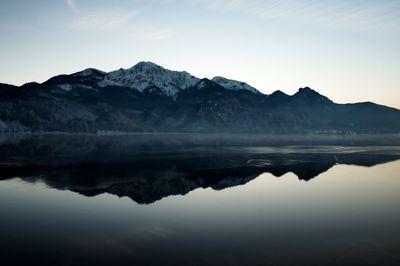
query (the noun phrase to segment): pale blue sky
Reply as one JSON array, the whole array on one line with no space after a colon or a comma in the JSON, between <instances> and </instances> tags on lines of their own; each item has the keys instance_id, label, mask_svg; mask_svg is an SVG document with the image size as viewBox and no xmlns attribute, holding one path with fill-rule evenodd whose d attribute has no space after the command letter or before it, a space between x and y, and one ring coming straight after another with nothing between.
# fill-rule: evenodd
<instances>
[{"instance_id":1,"label":"pale blue sky","mask_svg":"<svg viewBox=\"0 0 400 266\"><path fill-rule=\"evenodd\" d=\"M236 0L123 0L117 1L103 0L1 0L0 5L0 83L20 84L30 81L42 82L55 74L70 73L89 67L95 67L105 71L130 67L139 61L152 61L170 69L187 71L201 78L219 75L244 81L266 93L270 93L277 89L293 94L300 87L309 86L338 102L372 101L400 108L400 1L359 1L314 1L308 0L286 1Z\"/></svg>"}]
</instances>

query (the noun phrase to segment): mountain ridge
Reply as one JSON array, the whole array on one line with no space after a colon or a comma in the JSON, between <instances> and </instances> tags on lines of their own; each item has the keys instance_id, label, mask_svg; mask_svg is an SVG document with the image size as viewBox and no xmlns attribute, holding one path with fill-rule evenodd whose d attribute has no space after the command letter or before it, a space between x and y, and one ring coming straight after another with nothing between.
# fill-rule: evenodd
<instances>
[{"instance_id":1,"label":"mountain ridge","mask_svg":"<svg viewBox=\"0 0 400 266\"><path fill-rule=\"evenodd\" d=\"M95 132L100 131L153 132L232 132L271 133L338 133L342 134L357 133L400 133L400 110L369 102L350 104L338 104L308 87L301 88L292 96L279 91L266 95L246 83L217 76L212 79L200 79L184 71L172 71L150 62L140 62L131 68L105 72L91 67L69 75L64 74L53 77L42 83L27 83L19 87L0 83L0 131L12 132L25 131L40 131Z\"/></svg>"}]
</instances>

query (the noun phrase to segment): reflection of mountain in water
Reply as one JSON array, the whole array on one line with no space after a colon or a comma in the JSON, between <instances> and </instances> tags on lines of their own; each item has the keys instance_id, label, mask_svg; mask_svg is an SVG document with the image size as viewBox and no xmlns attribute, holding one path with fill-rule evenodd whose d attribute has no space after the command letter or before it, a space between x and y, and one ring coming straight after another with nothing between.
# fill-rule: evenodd
<instances>
[{"instance_id":1,"label":"reflection of mountain in water","mask_svg":"<svg viewBox=\"0 0 400 266\"><path fill-rule=\"evenodd\" d=\"M130 145L129 142L110 145L105 143L89 142L82 146L76 143L51 141L47 140L39 143L25 142L7 143L2 145L2 161L0 165L1 179L20 177L26 181L42 181L53 188L72 191L88 196L94 196L104 193L108 193L123 197L127 196L136 202L142 204L149 204L171 195L183 195L198 188L209 188L219 190L244 184L256 178L263 173L269 173L278 177L290 172L296 174L300 180L307 181L326 171L336 164L349 164L363 166L371 166L399 159L400 155L396 152L385 153L365 148L360 151L345 153L336 147L323 149L301 148L291 148L289 152L284 148L265 149L257 152L239 147L224 149L219 146L205 145L177 145L163 149L161 144L154 145Z\"/></svg>"}]
</instances>

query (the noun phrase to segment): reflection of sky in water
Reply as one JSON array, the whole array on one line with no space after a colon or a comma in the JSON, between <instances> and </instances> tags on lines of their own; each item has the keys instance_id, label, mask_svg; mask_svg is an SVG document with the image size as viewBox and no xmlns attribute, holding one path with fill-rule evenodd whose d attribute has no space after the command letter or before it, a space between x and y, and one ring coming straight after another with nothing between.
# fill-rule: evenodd
<instances>
[{"instance_id":1,"label":"reflection of sky in water","mask_svg":"<svg viewBox=\"0 0 400 266\"><path fill-rule=\"evenodd\" d=\"M47 187L41 183L29 184L17 179L0 182L0 213L1 256L7 261L12 256L35 256L34 261L39 263L56 262L73 262L86 263L93 262L112 263L120 261L143 263L173 263L190 264L190 262L216 264L256 264L260 262L337 264L342 263L363 263L395 265L399 260L400 234L398 228L400 217L398 210L400 199L400 160L369 168L356 166L338 165L308 182L300 181L291 173L278 178L268 174L264 174L244 185L217 191L210 189L197 189L184 196L171 196L149 205L138 205L129 198L103 194L90 198L68 191L60 191Z\"/></svg>"}]
</instances>

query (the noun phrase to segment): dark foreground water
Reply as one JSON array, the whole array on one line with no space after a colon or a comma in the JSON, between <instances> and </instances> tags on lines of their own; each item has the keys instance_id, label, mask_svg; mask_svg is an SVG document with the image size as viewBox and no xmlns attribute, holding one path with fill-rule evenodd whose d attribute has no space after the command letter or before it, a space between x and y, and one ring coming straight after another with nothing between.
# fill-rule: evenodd
<instances>
[{"instance_id":1,"label":"dark foreground water","mask_svg":"<svg viewBox=\"0 0 400 266\"><path fill-rule=\"evenodd\" d=\"M400 136L383 137L343 136L329 137L301 136L194 135L70 136L45 135L41 136L0 136L0 265L273 265L400 265Z\"/></svg>"}]
</instances>

